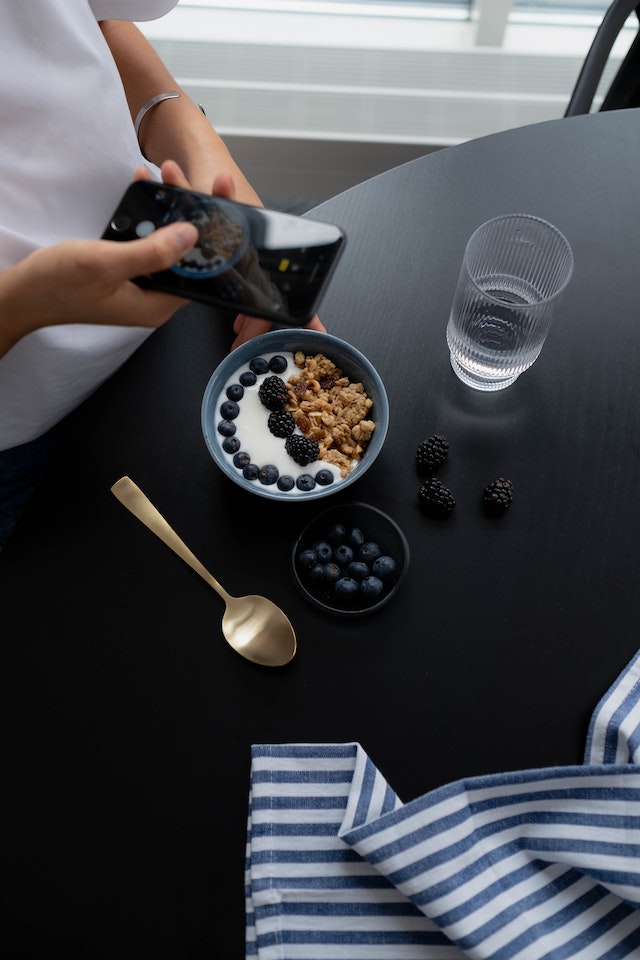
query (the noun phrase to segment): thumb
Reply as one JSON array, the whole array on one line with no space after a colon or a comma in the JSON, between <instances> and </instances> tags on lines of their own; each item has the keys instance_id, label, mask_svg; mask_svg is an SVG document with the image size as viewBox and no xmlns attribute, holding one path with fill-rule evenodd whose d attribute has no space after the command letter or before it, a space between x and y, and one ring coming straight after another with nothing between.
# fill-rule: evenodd
<instances>
[{"instance_id":1,"label":"thumb","mask_svg":"<svg viewBox=\"0 0 640 960\"><path fill-rule=\"evenodd\" d=\"M122 244L115 244L126 265L126 273L128 278L167 269L181 259L197 242L199 235L197 228L192 224L185 222L177 222L162 227L145 237Z\"/></svg>"}]
</instances>

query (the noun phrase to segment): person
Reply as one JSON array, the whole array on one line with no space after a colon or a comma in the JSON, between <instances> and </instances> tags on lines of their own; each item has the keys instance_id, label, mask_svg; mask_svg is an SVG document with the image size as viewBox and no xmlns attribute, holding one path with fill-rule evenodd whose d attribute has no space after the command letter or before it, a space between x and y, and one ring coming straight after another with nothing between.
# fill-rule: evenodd
<instances>
[{"instance_id":1,"label":"person","mask_svg":"<svg viewBox=\"0 0 640 960\"><path fill-rule=\"evenodd\" d=\"M3 11L0 120L3 136L0 152L0 551L8 538L39 478L59 447L78 407L184 302L176 297L140 288L130 281L134 276L169 267L194 245L198 233L192 225L177 222L125 244L98 239L128 184L135 178L149 178L258 205L260 200L211 123L177 83L134 21L154 20L170 11L179 0L33 0L20 4L4 0ZM267 321L240 315L234 319L232 349L268 328ZM317 316L310 325L324 330Z\"/></svg>"}]
</instances>

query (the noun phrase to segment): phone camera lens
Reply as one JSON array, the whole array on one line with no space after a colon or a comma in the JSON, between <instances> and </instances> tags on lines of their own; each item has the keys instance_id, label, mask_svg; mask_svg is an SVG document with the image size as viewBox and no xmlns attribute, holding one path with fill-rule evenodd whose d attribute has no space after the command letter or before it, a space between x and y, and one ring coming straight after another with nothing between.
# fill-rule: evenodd
<instances>
[{"instance_id":1,"label":"phone camera lens","mask_svg":"<svg viewBox=\"0 0 640 960\"><path fill-rule=\"evenodd\" d=\"M135 232L138 237L145 237L152 233L156 228L155 224L149 220L142 220L136 225Z\"/></svg>"},{"instance_id":2,"label":"phone camera lens","mask_svg":"<svg viewBox=\"0 0 640 960\"><path fill-rule=\"evenodd\" d=\"M114 218L111 223L111 228L116 232L124 232L128 230L131 226L131 218L125 215L121 215Z\"/></svg>"}]
</instances>

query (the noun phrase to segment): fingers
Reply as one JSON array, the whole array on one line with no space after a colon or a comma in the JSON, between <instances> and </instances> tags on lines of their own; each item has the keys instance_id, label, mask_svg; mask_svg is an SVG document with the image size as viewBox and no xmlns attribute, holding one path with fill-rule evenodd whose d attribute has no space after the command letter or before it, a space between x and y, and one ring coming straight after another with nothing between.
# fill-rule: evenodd
<instances>
[{"instance_id":1,"label":"fingers","mask_svg":"<svg viewBox=\"0 0 640 960\"><path fill-rule=\"evenodd\" d=\"M179 164L172 160L165 160L161 166L162 182L170 186L179 187L183 189L192 189L191 185ZM212 195L219 196L227 199L234 200L236 195L236 186L232 175L226 171L221 171L214 178L211 190ZM148 180L153 179L150 170L142 164L134 172L134 180Z\"/></svg>"},{"instance_id":2,"label":"fingers","mask_svg":"<svg viewBox=\"0 0 640 960\"><path fill-rule=\"evenodd\" d=\"M235 319L233 326L234 331L237 335L231 346L232 351L242 344L269 330L271 326L270 322L245 315L238 315ZM326 327L322 323L316 314L306 326L307 328L327 333Z\"/></svg>"},{"instance_id":3,"label":"fingers","mask_svg":"<svg viewBox=\"0 0 640 960\"><path fill-rule=\"evenodd\" d=\"M228 172L222 172L217 174L213 181L212 190L212 194L226 199L235 200L236 190L234 180Z\"/></svg>"},{"instance_id":4,"label":"fingers","mask_svg":"<svg viewBox=\"0 0 640 960\"><path fill-rule=\"evenodd\" d=\"M271 328L271 323L267 321L245 315L240 315L235 319L233 327L234 331L237 335L231 346L231 350L235 349L242 344L267 331Z\"/></svg>"},{"instance_id":5,"label":"fingers","mask_svg":"<svg viewBox=\"0 0 640 960\"><path fill-rule=\"evenodd\" d=\"M153 179L150 170L145 166L141 164L134 172L133 177L134 181L147 180Z\"/></svg>"},{"instance_id":6,"label":"fingers","mask_svg":"<svg viewBox=\"0 0 640 960\"><path fill-rule=\"evenodd\" d=\"M123 280L169 268L182 258L196 243L199 235L196 226L186 222L177 222L160 228L145 238L130 241L125 244L104 241L110 245L111 268L115 268Z\"/></svg>"},{"instance_id":7,"label":"fingers","mask_svg":"<svg viewBox=\"0 0 640 960\"><path fill-rule=\"evenodd\" d=\"M326 327L322 323L316 314L312 319L306 326L310 329L316 330L322 332L327 332Z\"/></svg>"},{"instance_id":8,"label":"fingers","mask_svg":"<svg viewBox=\"0 0 640 960\"><path fill-rule=\"evenodd\" d=\"M191 189L190 183L178 163L172 160L165 160L161 166L162 182L170 186L175 186L184 189Z\"/></svg>"}]
</instances>

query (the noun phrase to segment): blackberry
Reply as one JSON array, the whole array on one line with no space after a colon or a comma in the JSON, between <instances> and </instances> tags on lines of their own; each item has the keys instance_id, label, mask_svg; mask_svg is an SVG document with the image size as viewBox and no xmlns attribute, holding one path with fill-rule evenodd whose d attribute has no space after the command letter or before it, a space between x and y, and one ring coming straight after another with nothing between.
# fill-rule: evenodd
<instances>
[{"instance_id":1,"label":"blackberry","mask_svg":"<svg viewBox=\"0 0 640 960\"><path fill-rule=\"evenodd\" d=\"M281 410L288 399L287 387L281 377L273 375L265 378L258 390L259 397L263 405L272 411Z\"/></svg>"},{"instance_id":2,"label":"blackberry","mask_svg":"<svg viewBox=\"0 0 640 960\"><path fill-rule=\"evenodd\" d=\"M448 441L444 437L437 435L433 435L420 443L416 452L415 459L416 468L419 475L423 477L431 476L445 460L447 456L449 445Z\"/></svg>"},{"instance_id":3,"label":"blackberry","mask_svg":"<svg viewBox=\"0 0 640 960\"><path fill-rule=\"evenodd\" d=\"M486 486L483 491L482 500L485 511L492 515L498 515L507 510L511 503L513 498L513 484L508 480L501 477L495 480Z\"/></svg>"},{"instance_id":4,"label":"blackberry","mask_svg":"<svg viewBox=\"0 0 640 960\"><path fill-rule=\"evenodd\" d=\"M267 421L269 430L275 437L284 438L292 434L295 428L295 420L290 412L283 410L275 410L270 413Z\"/></svg>"},{"instance_id":5,"label":"blackberry","mask_svg":"<svg viewBox=\"0 0 640 960\"><path fill-rule=\"evenodd\" d=\"M455 506L455 500L450 490L446 487L438 480L432 477L423 483L419 491L419 498L421 506L426 512L436 516L442 517L451 513Z\"/></svg>"},{"instance_id":6,"label":"blackberry","mask_svg":"<svg viewBox=\"0 0 640 960\"><path fill-rule=\"evenodd\" d=\"M318 443L302 435L293 434L286 439L285 444L285 448L287 452L292 459L301 466L305 466L319 458L320 449Z\"/></svg>"}]
</instances>

